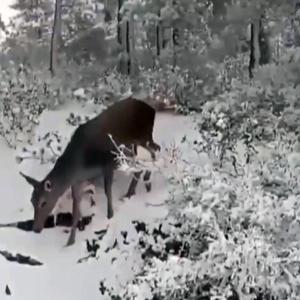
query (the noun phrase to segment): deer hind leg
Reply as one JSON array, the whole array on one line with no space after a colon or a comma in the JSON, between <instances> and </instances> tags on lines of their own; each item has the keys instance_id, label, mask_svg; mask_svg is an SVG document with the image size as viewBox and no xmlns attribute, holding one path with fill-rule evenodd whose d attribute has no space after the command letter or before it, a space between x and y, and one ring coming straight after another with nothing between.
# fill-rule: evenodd
<instances>
[{"instance_id":1,"label":"deer hind leg","mask_svg":"<svg viewBox=\"0 0 300 300\"><path fill-rule=\"evenodd\" d=\"M151 177L151 173L152 175L151 171L147 170L146 169L143 179L145 186L147 192L150 192L152 188Z\"/></svg>"},{"instance_id":2,"label":"deer hind leg","mask_svg":"<svg viewBox=\"0 0 300 300\"><path fill-rule=\"evenodd\" d=\"M133 177L129 185L127 192L124 197L126 198L130 198L132 196L136 194L136 188L140 178L143 172L142 170L133 173ZM135 156L137 155L137 144L133 144L132 147L132 151ZM147 150L149 151L148 148Z\"/></svg>"},{"instance_id":3,"label":"deer hind leg","mask_svg":"<svg viewBox=\"0 0 300 300\"><path fill-rule=\"evenodd\" d=\"M156 143L152 140L148 140L150 141L145 142L142 144L140 145L143 147L150 153L152 160L155 160L156 158L155 152L161 150L161 147Z\"/></svg>"},{"instance_id":4,"label":"deer hind leg","mask_svg":"<svg viewBox=\"0 0 300 300\"><path fill-rule=\"evenodd\" d=\"M147 143L149 147L150 147L155 151L161 151L161 149L160 145L159 145L152 140Z\"/></svg>"},{"instance_id":5,"label":"deer hind leg","mask_svg":"<svg viewBox=\"0 0 300 300\"><path fill-rule=\"evenodd\" d=\"M161 150L161 148L158 144L154 142L152 138L145 142L140 146L142 146L147 150L148 150L151 155L151 157L153 161L156 159L156 155L155 152ZM151 179L151 172L150 170L146 170L143 178L145 186L147 192L150 192L152 188Z\"/></svg>"},{"instance_id":6,"label":"deer hind leg","mask_svg":"<svg viewBox=\"0 0 300 300\"><path fill-rule=\"evenodd\" d=\"M129 185L127 192L124 197L126 198L130 198L131 196L135 195L136 191L136 188L139 180L141 176L143 171L133 172L133 177Z\"/></svg>"},{"instance_id":7,"label":"deer hind leg","mask_svg":"<svg viewBox=\"0 0 300 300\"><path fill-rule=\"evenodd\" d=\"M126 198L130 198L132 196L136 194L136 188L139 180L143 172L144 171L138 171L133 174L133 177L128 188L128 190L124 197ZM143 179L145 186L147 192L150 192L152 188L151 179L151 171L147 170L146 169Z\"/></svg>"},{"instance_id":8,"label":"deer hind leg","mask_svg":"<svg viewBox=\"0 0 300 300\"><path fill-rule=\"evenodd\" d=\"M66 246L70 246L74 244L75 243L76 233L77 228L81 213L80 212L80 203L83 191L83 187L82 183L76 183L78 184L74 184L71 189L72 191L73 204L72 209L72 216L73 220L72 221L72 225L70 233Z\"/></svg>"},{"instance_id":9,"label":"deer hind leg","mask_svg":"<svg viewBox=\"0 0 300 300\"><path fill-rule=\"evenodd\" d=\"M92 207L96 205L95 199L96 189L95 183L96 179L94 178L89 178L86 183L87 187L85 187L84 192L85 194L89 196L89 198L91 206Z\"/></svg>"},{"instance_id":10,"label":"deer hind leg","mask_svg":"<svg viewBox=\"0 0 300 300\"><path fill-rule=\"evenodd\" d=\"M104 188L107 199L107 218L109 219L113 217L113 213L112 196L112 190L113 176L114 170L112 165L108 166L104 169Z\"/></svg>"}]
</instances>

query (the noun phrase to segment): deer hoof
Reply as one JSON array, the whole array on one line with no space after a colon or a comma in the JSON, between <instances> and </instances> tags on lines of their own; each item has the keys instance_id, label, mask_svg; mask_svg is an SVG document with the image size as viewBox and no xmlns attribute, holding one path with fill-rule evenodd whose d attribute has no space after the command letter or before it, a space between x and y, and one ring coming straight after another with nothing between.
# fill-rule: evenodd
<instances>
[{"instance_id":1,"label":"deer hoof","mask_svg":"<svg viewBox=\"0 0 300 300\"><path fill-rule=\"evenodd\" d=\"M146 192L149 192L147 193L151 192L152 187L151 183L146 183L145 186Z\"/></svg>"},{"instance_id":2,"label":"deer hoof","mask_svg":"<svg viewBox=\"0 0 300 300\"><path fill-rule=\"evenodd\" d=\"M125 200L130 199L133 195L134 197L135 193L131 193L127 192L126 194L120 197L120 201L124 202Z\"/></svg>"},{"instance_id":3,"label":"deer hoof","mask_svg":"<svg viewBox=\"0 0 300 300\"><path fill-rule=\"evenodd\" d=\"M113 216L113 211L112 210L108 210L107 217L109 219L111 219Z\"/></svg>"},{"instance_id":4,"label":"deer hoof","mask_svg":"<svg viewBox=\"0 0 300 300\"><path fill-rule=\"evenodd\" d=\"M83 220L81 219L78 223L78 227L79 231L83 231L85 229L85 225Z\"/></svg>"},{"instance_id":5,"label":"deer hoof","mask_svg":"<svg viewBox=\"0 0 300 300\"><path fill-rule=\"evenodd\" d=\"M126 198L127 199L126 195L122 196L120 196L119 201L124 202L125 202Z\"/></svg>"},{"instance_id":6,"label":"deer hoof","mask_svg":"<svg viewBox=\"0 0 300 300\"><path fill-rule=\"evenodd\" d=\"M123 196L119 199L123 202L125 202L125 201L130 199L132 195L127 195L127 194Z\"/></svg>"},{"instance_id":7,"label":"deer hoof","mask_svg":"<svg viewBox=\"0 0 300 300\"><path fill-rule=\"evenodd\" d=\"M131 197L136 195L136 193L135 189L133 190L129 189L127 193L125 194L125 198L126 198L130 199Z\"/></svg>"},{"instance_id":8,"label":"deer hoof","mask_svg":"<svg viewBox=\"0 0 300 300\"><path fill-rule=\"evenodd\" d=\"M72 239L70 237L66 245L64 246L67 247L71 246L75 243L75 239Z\"/></svg>"}]
</instances>

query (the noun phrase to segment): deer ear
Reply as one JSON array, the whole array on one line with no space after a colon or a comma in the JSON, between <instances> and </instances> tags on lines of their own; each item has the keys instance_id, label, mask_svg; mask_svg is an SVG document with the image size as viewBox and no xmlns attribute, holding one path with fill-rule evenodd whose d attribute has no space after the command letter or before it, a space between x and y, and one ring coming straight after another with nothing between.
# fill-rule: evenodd
<instances>
[{"instance_id":1,"label":"deer ear","mask_svg":"<svg viewBox=\"0 0 300 300\"><path fill-rule=\"evenodd\" d=\"M50 180L46 180L44 183L44 190L47 192L51 192L52 188L52 184Z\"/></svg>"},{"instance_id":2,"label":"deer ear","mask_svg":"<svg viewBox=\"0 0 300 300\"><path fill-rule=\"evenodd\" d=\"M19 172L21 176L25 178L28 183L34 187L38 185L39 183L40 182L35 179L22 173L23 172Z\"/></svg>"}]
</instances>

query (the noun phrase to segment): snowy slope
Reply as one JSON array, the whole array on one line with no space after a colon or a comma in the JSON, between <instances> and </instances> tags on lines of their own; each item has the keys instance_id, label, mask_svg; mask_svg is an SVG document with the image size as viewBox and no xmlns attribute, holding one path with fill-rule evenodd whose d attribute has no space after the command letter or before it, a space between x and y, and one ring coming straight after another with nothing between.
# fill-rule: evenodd
<instances>
[{"instance_id":1,"label":"snowy slope","mask_svg":"<svg viewBox=\"0 0 300 300\"><path fill-rule=\"evenodd\" d=\"M5 228L0 228L0 250L6 250L14 254L19 253L30 256L42 262L43 266L30 266L9 262L0 255L0 299L39 300L68 299L83 300L106 299L99 293L99 281L105 279L108 285L115 286L119 284L126 284L126 280L132 275L131 266L134 260L139 259L131 246L127 249L112 250L108 254L103 251L112 244L116 237L120 237L120 230L128 230L128 239L135 240L135 232L131 220L153 221L166 213L166 208L162 206L149 206L145 203L161 204L166 200L168 195L165 181L161 174L157 173L153 175L153 189L151 193L146 193L143 185L139 184L136 196L124 202L118 200L125 192L131 179L128 175L118 171L116 174L113 189L115 216L109 223L106 217L106 199L101 186L97 191L97 205L93 208L96 215L90 225L82 232L77 232L77 240L75 246L64 248L68 235L63 227L57 227L45 230L40 234L28 233L17 229ZM0 166L0 188L2 196L0 203L0 223L4 223L29 219L33 218L33 213L30 201L31 188L18 173L20 170L40 180L49 171L50 165L41 165L37 162L28 160L20 165L16 164L15 153L6 146L4 141L0 140L0 151L1 155ZM157 115L154 133L154 140L164 146L179 142L185 134L191 132L192 124L191 118L162 114ZM72 104L59 111L43 113L37 134L43 134L50 130L58 130L64 132L68 137L74 128L67 126L65 120L71 111L83 113L83 109L91 113L94 108L90 107L84 109L77 104ZM87 255L85 243L85 239L94 237L94 231L108 228L108 232L101 242L101 247L98 260L90 260L86 263L76 264L78 259ZM61 199L61 210L70 210L70 200ZM125 256L111 265L111 257L118 257L119 250L124 250ZM90 214L93 209L89 205L84 205L84 214ZM6 296L5 292L6 283L11 290L12 296ZM161 156L165 157L166 153L162 151Z\"/></svg>"}]
</instances>

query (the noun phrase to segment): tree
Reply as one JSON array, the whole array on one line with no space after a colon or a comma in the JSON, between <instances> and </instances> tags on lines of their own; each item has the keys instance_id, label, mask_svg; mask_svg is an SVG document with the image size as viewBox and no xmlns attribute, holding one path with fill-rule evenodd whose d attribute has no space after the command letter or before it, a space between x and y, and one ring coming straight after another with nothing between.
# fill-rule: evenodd
<instances>
[{"instance_id":1,"label":"tree","mask_svg":"<svg viewBox=\"0 0 300 300\"><path fill-rule=\"evenodd\" d=\"M55 70L55 66L58 62L58 52L59 42L62 47L61 42L61 13L61 0L56 0L55 3L55 12L53 25L51 41L50 58L50 65L49 69L52 75L53 76L54 76Z\"/></svg>"},{"instance_id":2,"label":"tree","mask_svg":"<svg viewBox=\"0 0 300 300\"><path fill-rule=\"evenodd\" d=\"M38 65L44 62L47 57L49 57L49 49L50 33L49 29L52 27L53 21L53 0L47 0L34 1L24 0L16 0L12 6L17 12L15 16L11 20L8 26L9 32L5 40L4 45L15 59L21 63L28 63L32 65Z\"/></svg>"}]
</instances>

